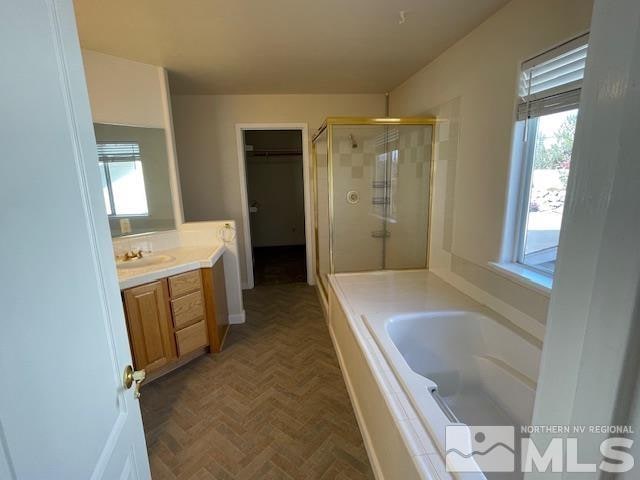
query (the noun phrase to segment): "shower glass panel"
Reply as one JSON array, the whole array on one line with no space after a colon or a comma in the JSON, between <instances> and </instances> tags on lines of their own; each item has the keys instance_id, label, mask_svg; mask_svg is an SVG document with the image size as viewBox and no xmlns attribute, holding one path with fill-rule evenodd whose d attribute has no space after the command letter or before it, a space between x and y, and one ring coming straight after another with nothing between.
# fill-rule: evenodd
<instances>
[{"instance_id":1,"label":"shower glass panel","mask_svg":"<svg viewBox=\"0 0 640 480\"><path fill-rule=\"evenodd\" d=\"M429 205L431 172L432 139L433 125L400 125L387 127L387 145L388 197L389 205L386 223L383 228L388 232L384 244L384 268L393 269L419 268L427 265Z\"/></svg>"},{"instance_id":2,"label":"shower glass panel","mask_svg":"<svg viewBox=\"0 0 640 480\"><path fill-rule=\"evenodd\" d=\"M387 160L384 144L385 127L376 125L369 126L337 125L332 127L333 222L333 248L334 272L349 272L384 269L383 254L383 226L385 191L383 187Z\"/></svg>"},{"instance_id":3,"label":"shower glass panel","mask_svg":"<svg viewBox=\"0 0 640 480\"><path fill-rule=\"evenodd\" d=\"M329 226L329 183L328 160L327 129L315 138L313 145L313 152L315 163L315 189L316 201L315 216L316 254L316 269L320 282L326 293L327 281L327 276L330 272L330 256L329 237L330 233Z\"/></svg>"},{"instance_id":4,"label":"shower glass panel","mask_svg":"<svg viewBox=\"0 0 640 480\"><path fill-rule=\"evenodd\" d=\"M428 260L428 240L432 145L435 120L422 118L406 119L355 119L329 118L314 139L314 146L316 189L317 275L326 293L328 274L335 273L393 269L426 268Z\"/></svg>"}]
</instances>

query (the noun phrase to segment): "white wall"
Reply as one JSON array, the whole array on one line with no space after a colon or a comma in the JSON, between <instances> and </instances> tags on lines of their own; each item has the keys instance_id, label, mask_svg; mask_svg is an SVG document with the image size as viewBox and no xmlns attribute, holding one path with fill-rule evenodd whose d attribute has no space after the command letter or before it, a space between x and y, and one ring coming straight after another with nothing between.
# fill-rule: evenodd
<instances>
[{"instance_id":1,"label":"white wall","mask_svg":"<svg viewBox=\"0 0 640 480\"><path fill-rule=\"evenodd\" d=\"M177 224L182 223L183 219L179 179L176 158L171 107L166 70L161 67L128 60L88 50L82 50L83 61L93 119L93 123L99 123L161 128L165 130L174 218Z\"/></svg>"},{"instance_id":2,"label":"white wall","mask_svg":"<svg viewBox=\"0 0 640 480\"><path fill-rule=\"evenodd\" d=\"M179 155L184 210L186 219L190 221L232 218L237 222L238 228L242 230L242 212L235 129L236 123L308 123L310 137L327 116L379 116L384 114L385 97L381 95L176 95L172 97L173 113L177 147ZM244 251L244 231L238 231L240 251ZM243 255L241 268L244 284L246 267Z\"/></svg>"},{"instance_id":3,"label":"white wall","mask_svg":"<svg viewBox=\"0 0 640 480\"><path fill-rule=\"evenodd\" d=\"M536 0L514 0L390 93L390 108L392 116L435 115L446 121L436 131L436 169L432 239L432 266L449 270L467 282L541 323L545 323L548 297L503 277L487 268L488 262L500 259L505 216L507 187L510 162L518 75L521 62L588 29L592 6L591 0Z\"/></svg>"},{"instance_id":4,"label":"white wall","mask_svg":"<svg viewBox=\"0 0 640 480\"><path fill-rule=\"evenodd\" d=\"M93 121L98 123L121 124L162 128L166 127L163 113L161 84L162 68L152 65L136 62L89 50L82 50L83 59L92 112Z\"/></svg>"}]
</instances>

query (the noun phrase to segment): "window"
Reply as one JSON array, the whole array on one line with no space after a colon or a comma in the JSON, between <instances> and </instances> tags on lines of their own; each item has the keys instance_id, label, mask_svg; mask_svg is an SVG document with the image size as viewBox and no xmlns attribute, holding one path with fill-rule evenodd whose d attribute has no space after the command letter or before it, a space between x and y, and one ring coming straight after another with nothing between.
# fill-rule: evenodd
<instances>
[{"instance_id":1,"label":"window","mask_svg":"<svg viewBox=\"0 0 640 480\"><path fill-rule=\"evenodd\" d=\"M524 63L522 67L517 135L521 136L522 146L516 149L521 157L522 173L515 244L514 261L551 277L554 273L569 170L577 117L581 86L585 65L588 37L584 35Z\"/></svg>"},{"instance_id":2,"label":"window","mask_svg":"<svg viewBox=\"0 0 640 480\"><path fill-rule=\"evenodd\" d=\"M103 190L103 194L108 216L121 216L148 215L148 208L139 143L100 143L97 146L100 171Z\"/></svg>"}]
</instances>

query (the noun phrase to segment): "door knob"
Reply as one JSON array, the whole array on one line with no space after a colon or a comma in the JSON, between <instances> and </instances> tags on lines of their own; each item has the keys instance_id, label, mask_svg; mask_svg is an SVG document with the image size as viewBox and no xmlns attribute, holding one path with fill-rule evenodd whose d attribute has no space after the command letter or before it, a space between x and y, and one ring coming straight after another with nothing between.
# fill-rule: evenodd
<instances>
[{"instance_id":1,"label":"door knob","mask_svg":"<svg viewBox=\"0 0 640 480\"><path fill-rule=\"evenodd\" d=\"M125 367L123 378L123 385L125 389L129 389L135 383L134 397L139 399L140 395L140 386L146 377L146 373L144 369L140 370L134 371L131 365Z\"/></svg>"}]
</instances>

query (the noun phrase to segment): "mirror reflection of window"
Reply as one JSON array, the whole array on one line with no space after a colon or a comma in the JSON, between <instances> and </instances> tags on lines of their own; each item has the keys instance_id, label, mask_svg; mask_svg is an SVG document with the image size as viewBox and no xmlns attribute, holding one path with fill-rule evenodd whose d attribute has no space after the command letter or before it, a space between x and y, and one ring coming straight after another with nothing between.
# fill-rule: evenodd
<instances>
[{"instance_id":1,"label":"mirror reflection of window","mask_svg":"<svg viewBox=\"0 0 640 480\"><path fill-rule=\"evenodd\" d=\"M167 148L167 139L164 129L152 127L94 123L100 175L103 189L103 196L112 237L116 237L171 230L175 229L175 224L170 179L170 166Z\"/></svg>"},{"instance_id":2,"label":"mirror reflection of window","mask_svg":"<svg viewBox=\"0 0 640 480\"><path fill-rule=\"evenodd\" d=\"M148 209L139 143L98 143L97 148L103 188L103 194L108 215L113 216L148 215Z\"/></svg>"}]
</instances>

